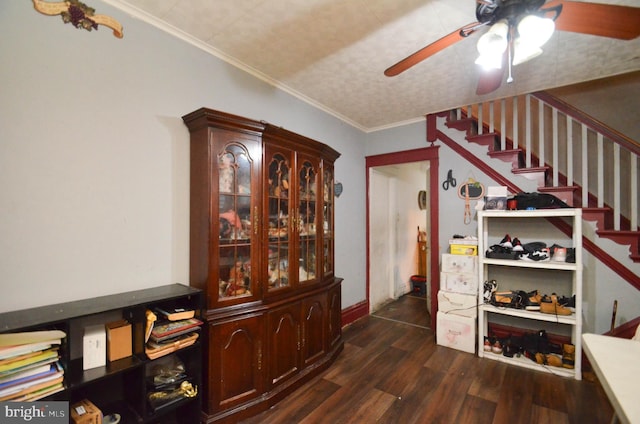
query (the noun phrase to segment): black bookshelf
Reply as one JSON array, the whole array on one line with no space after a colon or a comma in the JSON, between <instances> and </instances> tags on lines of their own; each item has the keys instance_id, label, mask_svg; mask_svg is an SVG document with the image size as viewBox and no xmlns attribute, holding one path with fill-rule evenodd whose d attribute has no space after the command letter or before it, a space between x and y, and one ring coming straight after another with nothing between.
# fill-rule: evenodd
<instances>
[{"instance_id":1,"label":"black bookshelf","mask_svg":"<svg viewBox=\"0 0 640 424\"><path fill-rule=\"evenodd\" d=\"M104 415L116 412L125 417L136 417L134 422L143 423L170 422L183 423L198 423L201 410L201 395L183 399L154 410L146 399L153 389L147 382L149 374L158 361L174 356L184 363L190 382L199 389L202 381L202 339L198 339L195 344L168 354L164 357L151 360L145 354L145 342L146 310L156 307L169 308L180 305L194 309L196 317L202 317L203 295L201 290L180 284L173 284L134 291L8 312L0 313L0 333L8 333L55 329L64 331L67 336L60 347L60 362L64 370L64 389L42 400L67 400L71 405L83 399L88 399L100 409ZM87 322L108 324L115 317L125 319L131 324L132 336L132 355L112 362L107 361L106 365L84 370L82 358L83 334L77 330ZM201 338L207 332L199 331Z\"/></svg>"}]
</instances>

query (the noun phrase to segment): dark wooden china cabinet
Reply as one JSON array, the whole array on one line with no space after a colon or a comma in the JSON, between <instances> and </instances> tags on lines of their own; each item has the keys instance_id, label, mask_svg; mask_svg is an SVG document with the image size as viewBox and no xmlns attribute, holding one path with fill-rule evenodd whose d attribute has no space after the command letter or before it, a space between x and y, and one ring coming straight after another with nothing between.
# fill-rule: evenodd
<instances>
[{"instance_id":1,"label":"dark wooden china cabinet","mask_svg":"<svg viewBox=\"0 0 640 424\"><path fill-rule=\"evenodd\" d=\"M203 422L233 422L265 410L330 365L342 349L341 324L341 278L334 276L334 163L340 154L326 145L273 125L213 110L202 108L183 117L191 137L190 285L204 290L206 301L207 347L204 351Z\"/></svg>"}]
</instances>

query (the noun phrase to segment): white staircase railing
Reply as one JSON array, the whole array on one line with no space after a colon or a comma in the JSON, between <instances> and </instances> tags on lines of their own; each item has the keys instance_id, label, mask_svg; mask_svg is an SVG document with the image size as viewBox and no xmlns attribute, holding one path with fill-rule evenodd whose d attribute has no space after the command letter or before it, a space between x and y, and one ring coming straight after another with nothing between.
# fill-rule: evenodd
<instances>
[{"instance_id":1,"label":"white staircase railing","mask_svg":"<svg viewBox=\"0 0 640 424\"><path fill-rule=\"evenodd\" d=\"M614 131L599 122L546 93L536 93L471 105L456 110L459 118L463 115L472 116L484 125L478 125L478 134L500 132L499 150L521 148L524 153L524 163L526 167L549 167L552 171L547 177L547 187L575 187L574 205L584 207L610 208L613 213L613 230L638 230L638 198L640 194L639 169L640 143Z\"/></svg>"}]
</instances>

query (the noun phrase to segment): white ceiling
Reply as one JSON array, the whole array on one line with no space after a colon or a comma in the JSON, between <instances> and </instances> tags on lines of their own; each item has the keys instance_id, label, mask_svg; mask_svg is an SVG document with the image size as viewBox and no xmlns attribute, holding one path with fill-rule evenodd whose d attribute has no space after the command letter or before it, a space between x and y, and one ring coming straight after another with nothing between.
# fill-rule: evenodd
<instances>
[{"instance_id":1,"label":"white ceiling","mask_svg":"<svg viewBox=\"0 0 640 424\"><path fill-rule=\"evenodd\" d=\"M475 0L126 0L105 0L112 5L195 44L228 62L281 88L365 131L371 131L424 119L423 115L485 100L499 98L572 84L640 70L640 38L628 41L557 31L545 46L543 55L513 69L514 82L480 98L475 93L479 69L475 64L477 33L437 54L396 77L384 77L385 69L417 50L464 25L475 22ZM602 3L640 6L640 0L597 0Z\"/></svg>"}]
</instances>

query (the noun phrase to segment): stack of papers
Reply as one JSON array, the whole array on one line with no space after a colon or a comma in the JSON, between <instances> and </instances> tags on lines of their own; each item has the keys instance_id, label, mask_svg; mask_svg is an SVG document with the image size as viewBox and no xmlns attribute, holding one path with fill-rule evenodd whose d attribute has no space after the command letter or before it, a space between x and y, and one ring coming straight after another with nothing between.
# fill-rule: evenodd
<instances>
[{"instance_id":1,"label":"stack of papers","mask_svg":"<svg viewBox=\"0 0 640 424\"><path fill-rule=\"evenodd\" d=\"M64 389L63 381L64 377L64 371L60 363L59 347L66 335L63 331L52 330L5 334L0 334L0 401L34 401L45 397Z\"/></svg>"}]
</instances>

